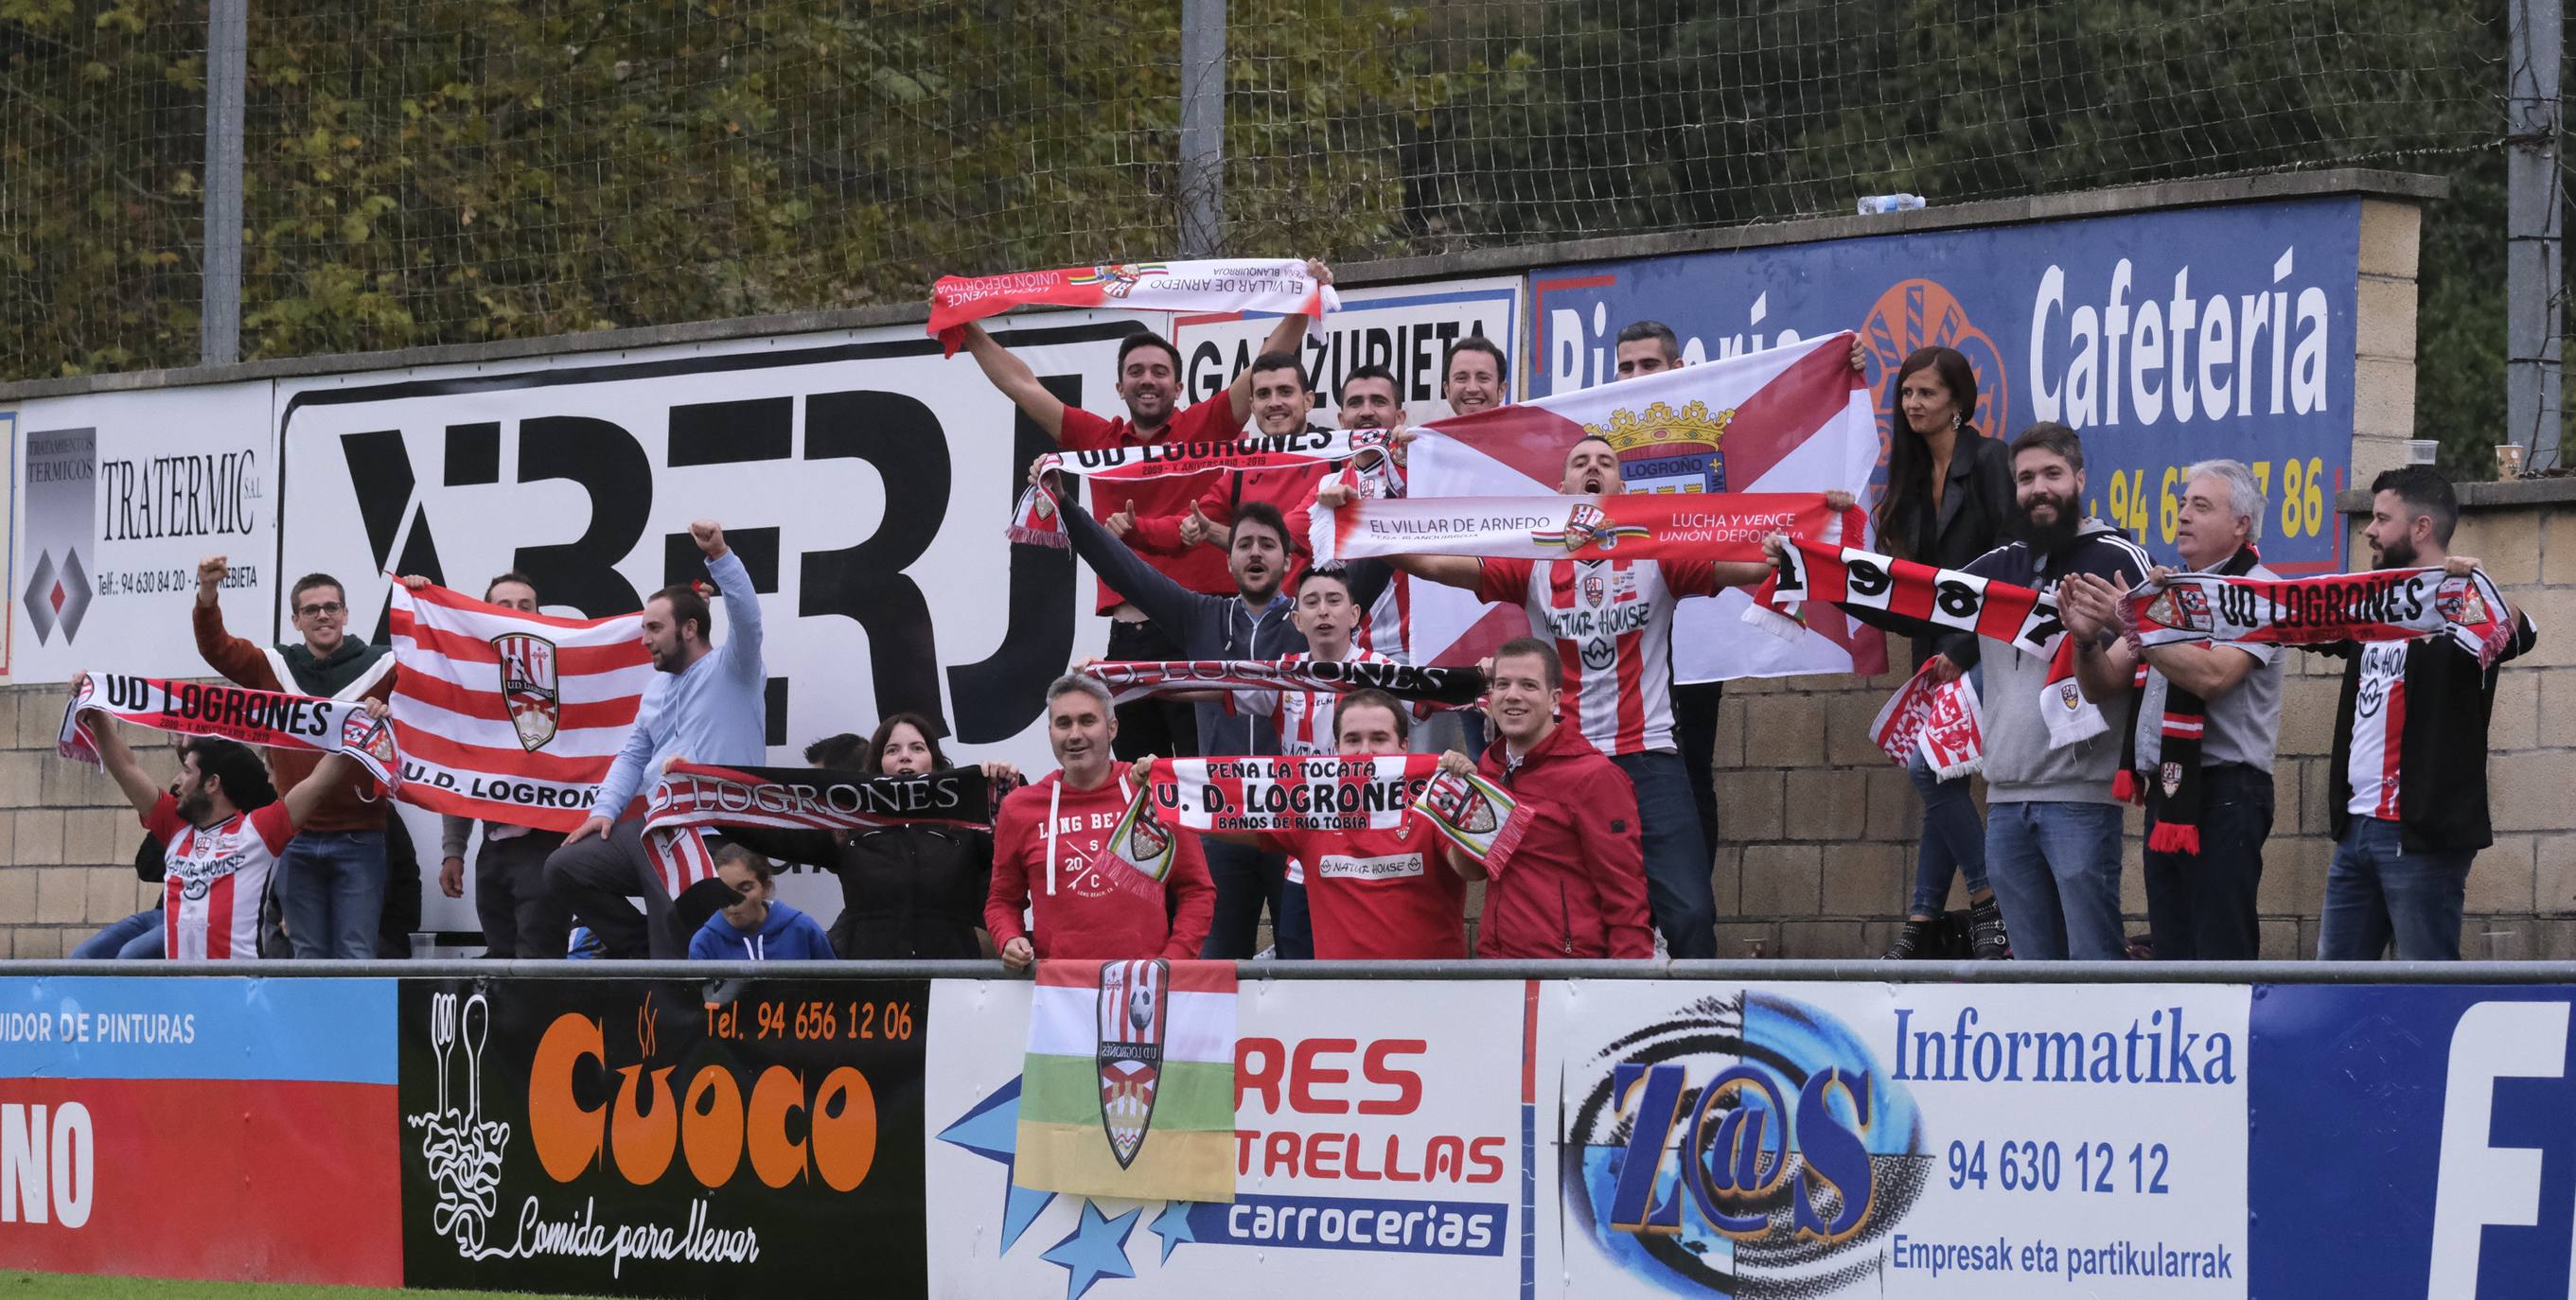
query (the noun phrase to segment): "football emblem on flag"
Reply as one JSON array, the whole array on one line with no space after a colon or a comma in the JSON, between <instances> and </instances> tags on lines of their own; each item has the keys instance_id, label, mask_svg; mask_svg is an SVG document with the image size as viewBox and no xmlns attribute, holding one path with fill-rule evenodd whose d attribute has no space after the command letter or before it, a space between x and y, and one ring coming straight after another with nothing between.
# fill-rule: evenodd
<instances>
[{"instance_id":1,"label":"football emblem on flag","mask_svg":"<svg viewBox=\"0 0 2576 1300\"><path fill-rule=\"evenodd\" d=\"M1164 1052L1169 966L1164 960L1103 963L1098 996L1098 1065L1103 1123L1113 1154L1122 1169L1133 1166L1150 1126Z\"/></svg>"},{"instance_id":2,"label":"football emblem on flag","mask_svg":"<svg viewBox=\"0 0 2576 1300\"><path fill-rule=\"evenodd\" d=\"M557 670L557 650L554 644L531 633L511 633L491 638L499 660L502 694L521 745L531 753L543 747L556 736L560 718L560 694Z\"/></svg>"}]
</instances>

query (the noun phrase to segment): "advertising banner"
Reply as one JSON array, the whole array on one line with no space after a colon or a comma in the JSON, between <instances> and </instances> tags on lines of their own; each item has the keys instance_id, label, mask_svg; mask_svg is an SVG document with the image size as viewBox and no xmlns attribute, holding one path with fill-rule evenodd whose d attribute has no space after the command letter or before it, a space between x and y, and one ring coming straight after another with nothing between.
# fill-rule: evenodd
<instances>
[{"instance_id":1,"label":"advertising banner","mask_svg":"<svg viewBox=\"0 0 2576 1300\"><path fill-rule=\"evenodd\" d=\"M1384 365L1395 377L1407 421L1416 425L1453 414L1441 397L1442 363L1447 348L1458 339L1483 334L1509 353L1516 352L1522 279L1514 276L1341 289L1341 309L1325 318L1320 337L1308 336L1301 345L1301 355L1317 395L1315 423L1334 424L1342 379L1362 365ZM1195 400L1215 393L1251 362L1278 320L1258 312L1176 316L1171 333L1184 356L1184 397Z\"/></svg>"},{"instance_id":2,"label":"advertising banner","mask_svg":"<svg viewBox=\"0 0 2576 1300\"><path fill-rule=\"evenodd\" d=\"M759 981L720 986L721 1001L688 981L406 980L401 993L400 1231L404 1286L660 1296L777 1296L844 1290L859 1276L873 1294L920 1295L924 1282L921 1152L922 1072L931 1005L926 981Z\"/></svg>"},{"instance_id":3,"label":"advertising banner","mask_svg":"<svg viewBox=\"0 0 2576 1300\"><path fill-rule=\"evenodd\" d=\"M1244 982L1237 995L1234 1058L1234 1193L1231 1202L1134 1201L1026 1190L1016 1179L1032 986L1024 982L942 982L934 987L925 1150L932 1297L1033 1295L1310 1297L1317 1294L1509 1296L1526 1286L1531 1114L1523 1104L1526 985L1512 980L1466 984L1305 981ZM1106 1153L1111 1140L1105 1117L1092 1130Z\"/></svg>"},{"instance_id":4,"label":"advertising banner","mask_svg":"<svg viewBox=\"0 0 2576 1300\"><path fill-rule=\"evenodd\" d=\"M888 328L279 383L278 428L287 486L276 564L337 574L349 584L351 633L383 640L392 574L419 574L478 597L491 577L514 569L532 578L547 613L590 618L635 611L655 589L706 574L687 525L716 519L762 593L769 763L799 763L806 743L908 710L933 720L953 761L1011 760L1034 772L1053 767L1041 728L1044 685L1075 659L1104 652L1107 622L1089 614L1089 587L1065 552L1009 544L1004 535L1029 462L1054 445L962 356L947 358L915 328ZM1124 414L1111 382L1117 339L1144 326L1106 313L1055 313L997 332L1068 403ZM838 883L821 873L783 875L784 896L828 922L839 906ZM471 903L424 890L425 929L474 931ZM415 842L436 845L435 819L414 818ZM732 635L719 604L714 639Z\"/></svg>"},{"instance_id":5,"label":"advertising banner","mask_svg":"<svg viewBox=\"0 0 2576 1300\"><path fill-rule=\"evenodd\" d=\"M217 553L229 555L234 569L218 598L231 626L247 635L261 635L284 588L273 583L275 443L271 431L273 385L254 383L31 399L16 412L13 477L18 485L9 594L12 680L20 683L68 681L77 671L102 670L172 678L207 673L191 633L190 610L199 560Z\"/></svg>"},{"instance_id":6,"label":"advertising banner","mask_svg":"<svg viewBox=\"0 0 2576 1300\"><path fill-rule=\"evenodd\" d=\"M2330 507L2347 476L2353 420L2360 199L2341 197L2205 207L1997 227L1909 233L1542 269L1531 274L1527 393L1542 397L1614 380L1616 333L1631 321L1662 320L1683 339L1685 361L1714 359L1852 328L1860 333L1882 428L1892 407L1897 369L1910 351L1929 344L1955 348L1970 360L1979 389L1974 426L2006 439L2039 420L2063 421L2084 437L2087 509L2135 534L2161 562L2171 559L2183 467L2213 456L2246 460L2271 502L2263 538L2266 563L2289 577L2340 569L2342 529Z\"/></svg>"},{"instance_id":7,"label":"advertising banner","mask_svg":"<svg viewBox=\"0 0 2576 1300\"><path fill-rule=\"evenodd\" d=\"M2245 1296L2245 1054L2248 990L2240 986L1969 987L1820 983L1790 985L1551 981L1542 986L1536 1063L1543 1131L1558 1135L1550 1170L1557 1212L1536 1240L1536 1272L1573 1296Z\"/></svg>"},{"instance_id":8,"label":"advertising banner","mask_svg":"<svg viewBox=\"0 0 2576 1300\"><path fill-rule=\"evenodd\" d=\"M2571 1221L2576 1219L2576 1073L2569 1058L2571 989L2561 986L2320 986L2259 987L2252 1009L2250 1201L2253 1295L2429 1296L2476 1300L2567 1295L2576 1284L2571 1268Z\"/></svg>"},{"instance_id":9,"label":"advertising banner","mask_svg":"<svg viewBox=\"0 0 2576 1300\"><path fill-rule=\"evenodd\" d=\"M386 1286L402 1282L393 1130L397 1127L392 980L137 977L0 978L0 1258L13 1267L49 1272Z\"/></svg>"}]
</instances>

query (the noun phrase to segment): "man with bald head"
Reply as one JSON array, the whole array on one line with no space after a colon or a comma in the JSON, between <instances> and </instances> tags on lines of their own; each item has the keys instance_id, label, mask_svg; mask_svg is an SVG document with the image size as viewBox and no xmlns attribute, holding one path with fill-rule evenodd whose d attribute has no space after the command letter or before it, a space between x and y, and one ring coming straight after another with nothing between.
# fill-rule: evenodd
<instances>
[{"instance_id":1,"label":"man with bald head","mask_svg":"<svg viewBox=\"0 0 2576 1300\"><path fill-rule=\"evenodd\" d=\"M1544 561L1415 555L1391 558L1398 570L1473 592L1487 602L1520 604L1529 615L1533 634L1554 644L1562 664L1561 722L1574 727L1631 779L1639 807L1650 908L1665 946L1673 957L1714 957L1712 866L1685 768L1675 743L1671 696L1671 635L1676 600L1686 596L1714 596L1725 587L1759 583L1770 571L1767 564L1664 560L1596 559ZM1586 435L1567 448L1559 488L1562 494L1601 497L1626 491L1617 452L1605 439Z\"/></svg>"}]
</instances>

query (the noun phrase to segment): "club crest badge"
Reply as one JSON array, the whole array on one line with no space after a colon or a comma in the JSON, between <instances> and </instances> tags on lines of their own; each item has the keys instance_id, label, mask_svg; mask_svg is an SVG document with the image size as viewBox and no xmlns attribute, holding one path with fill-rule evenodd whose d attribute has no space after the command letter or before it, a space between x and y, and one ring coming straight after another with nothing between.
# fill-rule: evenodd
<instances>
[{"instance_id":1,"label":"club crest badge","mask_svg":"<svg viewBox=\"0 0 2576 1300\"><path fill-rule=\"evenodd\" d=\"M1571 554L1590 546L1601 552L1613 551L1624 538L1649 536L1651 530L1641 526L1612 524L1607 513L1598 503L1580 502L1571 507L1566 523L1558 530L1532 530L1532 538L1540 543L1558 545Z\"/></svg>"},{"instance_id":2,"label":"club crest badge","mask_svg":"<svg viewBox=\"0 0 2576 1300\"><path fill-rule=\"evenodd\" d=\"M1163 1058L1168 1017L1169 964L1159 960L1106 962L1101 967L1097 1005L1098 1038L1096 1055L1104 1129L1114 1156L1123 1170L1132 1166L1149 1132Z\"/></svg>"},{"instance_id":3,"label":"club crest badge","mask_svg":"<svg viewBox=\"0 0 2576 1300\"><path fill-rule=\"evenodd\" d=\"M343 721L341 746L345 750L358 750L373 758L387 771L394 770L397 760L392 730L388 720L367 717L363 712L353 712Z\"/></svg>"},{"instance_id":4,"label":"club crest badge","mask_svg":"<svg viewBox=\"0 0 2576 1300\"><path fill-rule=\"evenodd\" d=\"M2179 762L2167 760L2161 764L2160 784L2165 796L2170 799L2176 794L2183 779L2183 769Z\"/></svg>"},{"instance_id":5,"label":"club crest badge","mask_svg":"<svg viewBox=\"0 0 2576 1300\"><path fill-rule=\"evenodd\" d=\"M1069 283L1079 286L1099 286L1105 296L1111 299L1122 299L1128 296L1144 278L1169 274L1167 265L1159 263L1096 264L1088 274L1072 277Z\"/></svg>"},{"instance_id":6,"label":"club crest badge","mask_svg":"<svg viewBox=\"0 0 2576 1300\"><path fill-rule=\"evenodd\" d=\"M2466 577L2446 577L2435 592L2435 609L2447 622L2469 627L2479 627L2493 620L2489 610L2473 579Z\"/></svg>"},{"instance_id":7,"label":"club crest badge","mask_svg":"<svg viewBox=\"0 0 2576 1300\"><path fill-rule=\"evenodd\" d=\"M1444 772L1430 782L1419 797L1435 817L1464 834L1474 836L1491 834L1500 827L1500 818L1490 800L1469 780Z\"/></svg>"},{"instance_id":8,"label":"club crest badge","mask_svg":"<svg viewBox=\"0 0 2576 1300\"><path fill-rule=\"evenodd\" d=\"M2215 632L2216 622L2205 589L2197 586L2181 586L2166 589L2153 599L2141 614L2143 620L2160 626L2199 632Z\"/></svg>"},{"instance_id":9,"label":"club crest badge","mask_svg":"<svg viewBox=\"0 0 2576 1300\"><path fill-rule=\"evenodd\" d=\"M1602 604L1607 592L1607 586L1603 578L1597 573L1585 575L1582 580L1582 592L1585 603L1596 606Z\"/></svg>"},{"instance_id":10,"label":"club crest badge","mask_svg":"<svg viewBox=\"0 0 2576 1300\"><path fill-rule=\"evenodd\" d=\"M548 744L557 733L560 719L560 696L556 646L543 638L529 633L510 633L491 639L499 661L501 691L517 737L525 750L533 752Z\"/></svg>"}]
</instances>

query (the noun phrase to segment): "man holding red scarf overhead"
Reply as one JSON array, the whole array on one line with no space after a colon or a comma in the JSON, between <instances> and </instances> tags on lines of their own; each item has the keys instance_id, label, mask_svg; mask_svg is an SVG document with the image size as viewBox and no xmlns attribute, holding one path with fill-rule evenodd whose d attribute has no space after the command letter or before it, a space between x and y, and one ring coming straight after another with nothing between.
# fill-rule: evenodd
<instances>
[{"instance_id":1,"label":"man holding red scarf overhead","mask_svg":"<svg viewBox=\"0 0 2576 1300\"><path fill-rule=\"evenodd\" d=\"M989 381L1067 453L1149 443L1217 441L1239 436L1252 410L1252 373L1248 370L1219 392L1186 408L1180 407L1182 362L1179 350L1159 334L1140 332L1120 342L1115 390L1130 412L1127 418L1106 418L1068 403L1041 382L1031 368L976 323L962 324L964 343ZM1093 486L1091 510L1115 537L1127 538L1139 516L1185 516L1219 474L1213 472ZM1149 699L1122 708L1121 754L1131 759L1146 753L1197 754L1199 742L1188 705ZM1105 657L1119 662L1182 659L1178 629L1160 628L1104 580L1099 584L1097 610L1113 620ZM1192 545L1175 554L1153 556L1148 563L1189 591L1229 596L1233 589L1223 550ZM1312 317L1284 315L1261 351L1295 352ZM1321 286L1331 285L1330 270L1319 261L1309 261L1308 273Z\"/></svg>"},{"instance_id":2,"label":"man holding red scarf overhead","mask_svg":"<svg viewBox=\"0 0 2576 1300\"><path fill-rule=\"evenodd\" d=\"M2079 647L2075 668L2086 697L2102 704L2126 698L2132 708L2124 786L2148 811L2144 871L2150 928L2159 960L2253 960L2259 957L2257 891L2275 808L2272 772L2280 717L2282 664L2277 646L2256 642L2157 645L2140 648L2101 635L2116 630L2122 589L2096 575L2069 574L2059 589L2061 612ZM2267 505L2248 468L2235 460L2212 460L2191 466L2180 502L2176 544L2189 571L2272 580L2255 549Z\"/></svg>"}]
</instances>

